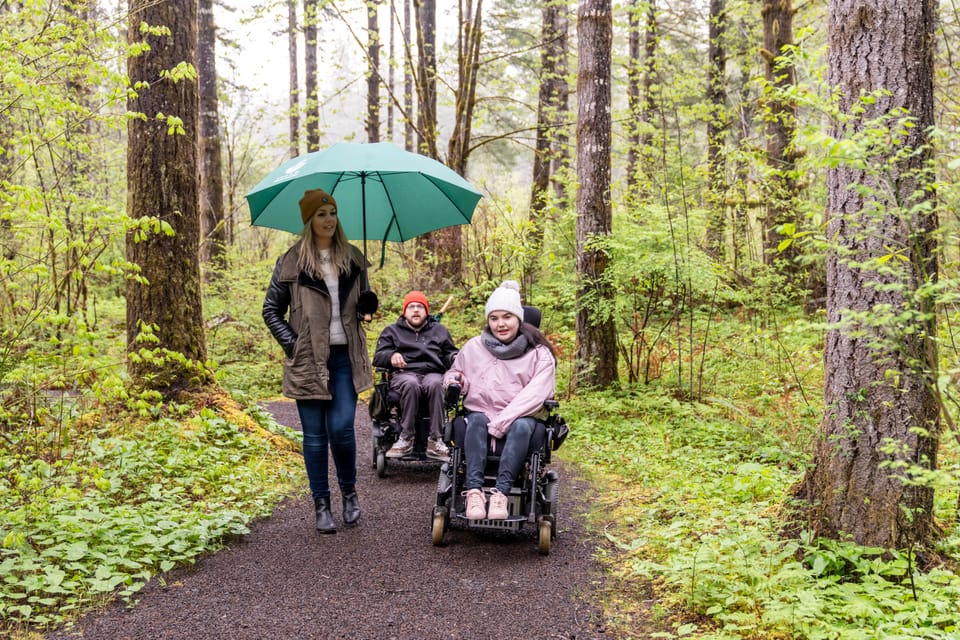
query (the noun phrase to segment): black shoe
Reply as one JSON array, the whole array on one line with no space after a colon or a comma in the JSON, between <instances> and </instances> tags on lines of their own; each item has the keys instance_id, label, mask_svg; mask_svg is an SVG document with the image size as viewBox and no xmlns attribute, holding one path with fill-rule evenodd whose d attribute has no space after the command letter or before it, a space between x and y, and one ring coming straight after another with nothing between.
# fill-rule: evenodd
<instances>
[{"instance_id":1,"label":"black shoe","mask_svg":"<svg viewBox=\"0 0 960 640\"><path fill-rule=\"evenodd\" d=\"M331 500L329 496L314 499L316 514L316 528L319 533L324 534L331 534L336 533L336 527L330 510L331 504Z\"/></svg>"},{"instance_id":2,"label":"black shoe","mask_svg":"<svg viewBox=\"0 0 960 640\"><path fill-rule=\"evenodd\" d=\"M360 518L361 511L357 494L355 489L347 492L343 493L343 520L345 526L354 526Z\"/></svg>"}]
</instances>

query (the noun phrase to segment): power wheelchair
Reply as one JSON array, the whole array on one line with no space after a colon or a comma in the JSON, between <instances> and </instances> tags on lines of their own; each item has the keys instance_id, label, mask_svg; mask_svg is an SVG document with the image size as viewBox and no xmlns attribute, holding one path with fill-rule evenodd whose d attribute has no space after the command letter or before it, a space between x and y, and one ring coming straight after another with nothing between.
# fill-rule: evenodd
<instances>
[{"instance_id":1,"label":"power wheelchair","mask_svg":"<svg viewBox=\"0 0 960 640\"><path fill-rule=\"evenodd\" d=\"M386 477L388 462L411 462L440 464L442 461L426 456L426 451L430 428L429 408L427 398L421 397L415 423L415 434L413 451L401 458L387 458L386 454L399 438L401 433L399 398L396 392L389 387L389 371L385 369L377 369L378 381L375 385L374 394L381 394L378 402L382 403L379 412L371 409L371 417L372 467L376 469L376 473L379 478Z\"/></svg>"},{"instance_id":2,"label":"power wheelchair","mask_svg":"<svg viewBox=\"0 0 960 640\"><path fill-rule=\"evenodd\" d=\"M433 509L432 526L432 541L435 546L441 546L446 532L451 528L460 528L469 530L519 533L526 528L535 527L538 537L538 550L541 555L548 555L558 530L559 474L546 466L551 463L551 455L564 441L568 431L566 423L558 412L559 402L549 399L544 405L546 416L538 420L524 464L517 476L508 496L508 518L504 520L469 520L464 516L465 502L462 494L466 475L465 455L462 444L466 426L459 386L450 386L447 391L446 403L452 418L446 423L444 436L445 442L450 448L451 461L442 464L438 480L436 503ZM484 471L483 488L486 494L495 486L504 439L498 439L488 451L487 464Z\"/></svg>"}]
</instances>

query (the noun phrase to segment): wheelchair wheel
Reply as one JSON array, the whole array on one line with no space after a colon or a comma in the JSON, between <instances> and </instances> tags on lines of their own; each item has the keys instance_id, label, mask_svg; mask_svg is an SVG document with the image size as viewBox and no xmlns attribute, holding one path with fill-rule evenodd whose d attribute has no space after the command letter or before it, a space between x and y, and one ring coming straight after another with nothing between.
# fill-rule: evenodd
<instances>
[{"instance_id":1,"label":"wheelchair wheel","mask_svg":"<svg viewBox=\"0 0 960 640\"><path fill-rule=\"evenodd\" d=\"M443 542L443 538L447 527L447 515L446 510L442 508L439 508L434 511L432 525L432 541L434 546L441 546Z\"/></svg>"},{"instance_id":2,"label":"wheelchair wheel","mask_svg":"<svg viewBox=\"0 0 960 640\"><path fill-rule=\"evenodd\" d=\"M386 459L384 451L378 451L376 455L376 468L377 476L381 478L385 477L386 473Z\"/></svg>"},{"instance_id":3,"label":"wheelchair wheel","mask_svg":"<svg viewBox=\"0 0 960 640\"><path fill-rule=\"evenodd\" d=\"M541 555L549 555L551 547L553 524L550 520L545 518L540 520L539 531L539 541L538 550Z\"/></svg>"}]
</instances>

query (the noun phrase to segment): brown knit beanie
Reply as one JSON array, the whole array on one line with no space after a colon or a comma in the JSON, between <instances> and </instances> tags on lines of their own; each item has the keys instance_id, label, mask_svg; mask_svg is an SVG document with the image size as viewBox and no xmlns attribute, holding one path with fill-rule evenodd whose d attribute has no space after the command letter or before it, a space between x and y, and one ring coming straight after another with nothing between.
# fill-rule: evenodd
<instances>
[{"instance_id":1,"label":"brown knit beanie","mask_svg":"<svg viewBox=\"0 0 960 640\"><path fill-rule=\"evenodd\" d=\"M316 212L319 207L324 204L331 204L336 208L336 201L332 196L322 189L315 189L305 191L303 196L299 202L303 224L306 225L308 221Z\"/></svg>"}]
</instances>

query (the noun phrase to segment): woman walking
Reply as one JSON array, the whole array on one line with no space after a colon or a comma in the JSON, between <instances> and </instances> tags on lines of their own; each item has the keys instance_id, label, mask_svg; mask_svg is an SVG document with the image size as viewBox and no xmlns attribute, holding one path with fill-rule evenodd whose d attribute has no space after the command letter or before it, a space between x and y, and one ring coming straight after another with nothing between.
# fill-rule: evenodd
<instances>
[{"instance_id":1,"label":"woman walking","mask_svg":"<svg viewBox=\"0 0 960 640\"><path fill-rule=\"evenodd\" d=\"M358 393L373 387L373 378L362 321L377 311L378 299L367 285L363 254L349 243L338 219L336 200L322 189L307 190L299 203L304 228L300 239L278 259L264 300L262 312L265 323L285 353L282 390L284 395L296 401L303 432L303 455L316 515L316 529L321 533L336 533L336 526L331 511L331 494L328 479L328 450L333 459L343 504L342 519L345 526L355 526L361 513L356 487L356 445L354 421Z\"/></svg>"}]
</instances>

